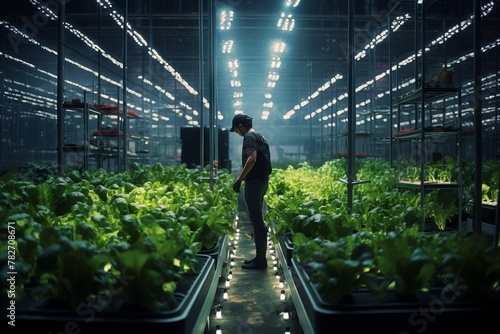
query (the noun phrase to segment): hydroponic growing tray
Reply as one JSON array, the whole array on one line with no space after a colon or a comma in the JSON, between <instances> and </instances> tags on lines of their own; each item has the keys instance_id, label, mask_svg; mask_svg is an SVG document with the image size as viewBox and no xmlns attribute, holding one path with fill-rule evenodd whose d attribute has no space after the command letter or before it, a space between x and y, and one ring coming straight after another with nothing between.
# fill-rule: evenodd
<instances>
[{"instance_id":1,"label":"hydroponic growing tray","mask_svg":"<svg viewBox=\"0 0 500 334\"><path fill-rule=\"evenodd\" d=\"M211 310L218 279L215 274L214 260L209 255L197 255L199 269L196 273L183 275L182 279L178 284L175 294L178 304L173 310L157 313L131 306L112 311L105 308L105 301L99 305L103 309L98 309L93 305L83 310L78 315L74 309L56 307L57 304L47 299L29 303L24 302L24 307L18 306L16 322L16 330L27 330L35 328L38 333L77 333L80 328L82 333L95 333L99 334L120 333L181 333L188 334L203 333L206 329L208 317Z\"/></svg>"},{"instance_id":2,"label":"hydroponic growing tray","mask_svg":"<svg viewBox=\"0 0 500 334\"><path fill-rule=\"evenodd\" d=\"M284 274L288 277L293 300L303 329L305 334L329 334L333 332L356 334L370 333L461 333L466 328L499 328L500 324L500 297L498 293L490 299L481 301L463 299L446 287L434 290L431 295L410 300L399 300L394 293L382 298L377 298L368 291L361 291L353 293L346 301L334 305L324 300L310 281L310 277L297 259L292 258L290 272Z\"/></svg>"}]
</instances>

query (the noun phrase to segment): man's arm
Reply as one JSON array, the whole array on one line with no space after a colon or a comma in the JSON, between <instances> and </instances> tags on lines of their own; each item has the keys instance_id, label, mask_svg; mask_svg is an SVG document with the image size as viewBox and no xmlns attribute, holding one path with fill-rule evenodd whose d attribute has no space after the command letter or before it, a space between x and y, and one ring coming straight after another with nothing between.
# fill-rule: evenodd
<instances>
[{"instance_id":1,"label":"man's arm","mask_svg":"<svg viewBox=\"0 0 500 334\"><path fill-rule=\"evenodd\" d=\"M253 167L255 165L257 158L257 152L258 151L254 150L249 153L247 153L247 159L243 168L240 174L237 179L238 180L244 180L247 175Z\"/></svg>"}]
</instances>

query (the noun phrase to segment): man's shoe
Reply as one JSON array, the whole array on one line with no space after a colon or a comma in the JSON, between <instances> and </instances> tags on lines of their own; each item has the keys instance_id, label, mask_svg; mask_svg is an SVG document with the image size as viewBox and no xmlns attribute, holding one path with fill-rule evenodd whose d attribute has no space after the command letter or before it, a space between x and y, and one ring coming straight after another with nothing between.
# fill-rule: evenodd
<instances>
[{"instance_id":1,"label":"man's shoe","mask_svg":"<svg viewBox=\"0 0 500 334\"><path fill-rule=\"evenodd\" d=\"M264 262L258 261L253 260L253 261L247 264L245 262L242 266L242 269L266 269L267 267L267 261Z\"/></svg>"},{"instance_id":2,"label":"man's shoe","mask_svg":"<svg viewBox=\"0 0 500 334\"><path fill-rule=\"evenodd\" d=\"M256 259L254 258L250 260L244 260L244 264L248 264L253 263L253 261Z\"/></svg>"}]
</instances>

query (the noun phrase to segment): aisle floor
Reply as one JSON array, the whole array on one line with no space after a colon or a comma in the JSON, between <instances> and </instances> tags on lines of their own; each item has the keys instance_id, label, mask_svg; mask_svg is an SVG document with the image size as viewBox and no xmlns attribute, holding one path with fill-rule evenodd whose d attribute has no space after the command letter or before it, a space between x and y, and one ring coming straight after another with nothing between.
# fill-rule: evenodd
<instances>
[{"instance_id":1,"label":"aisle floor","mask_svg":"<svg viewBox=\"0 0 500 334\"><path fill-rule=\"evenodd\" d=\"M273 267L277 264L273 262L272 255L269 250L267 258L268 262L268 268L264 270L252 270L240 268L244 260L255 257L255 248L253 240L245 234L253 231L251 224L245 216L240 215L237 224L239 238L229 241L229 253L234 261L234 266L230 265L230 257L227 265L223 270L215 296L214 307L209 317L209 334L215 334L218 325L222 334L284 334L288 326L289 334L297 334L302 332L298 319L294 313L293 302L286 282L282 289L279 285L280 281ZM291 316L287 321L282 317L286 307L290 312ZM219 304L222 316L219 320L216 316L216 308ZM233 276L229 280L230 287L226 287L226 281L229 277L229 272ZM280 300L281 291L285 290L285 300ZM228 299L224 301L223 294L227 288Z\"/></svg>"}]
</instances>

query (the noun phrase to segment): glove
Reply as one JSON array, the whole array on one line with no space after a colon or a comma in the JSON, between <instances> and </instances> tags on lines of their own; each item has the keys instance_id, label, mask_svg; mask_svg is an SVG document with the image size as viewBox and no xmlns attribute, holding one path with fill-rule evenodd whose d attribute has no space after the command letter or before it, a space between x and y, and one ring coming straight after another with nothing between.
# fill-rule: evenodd
<instances>
[{"instance_id":1,"label":"glove","mask_svg":"<svg viewBox=\"0 0 500 334\"><path fill-rule=\"evenodd\" d=\"M233 185L233 189L236 193L240 193L241 183L243 181L239 180L236 180Z\"/></svg>"}]
</instances>

